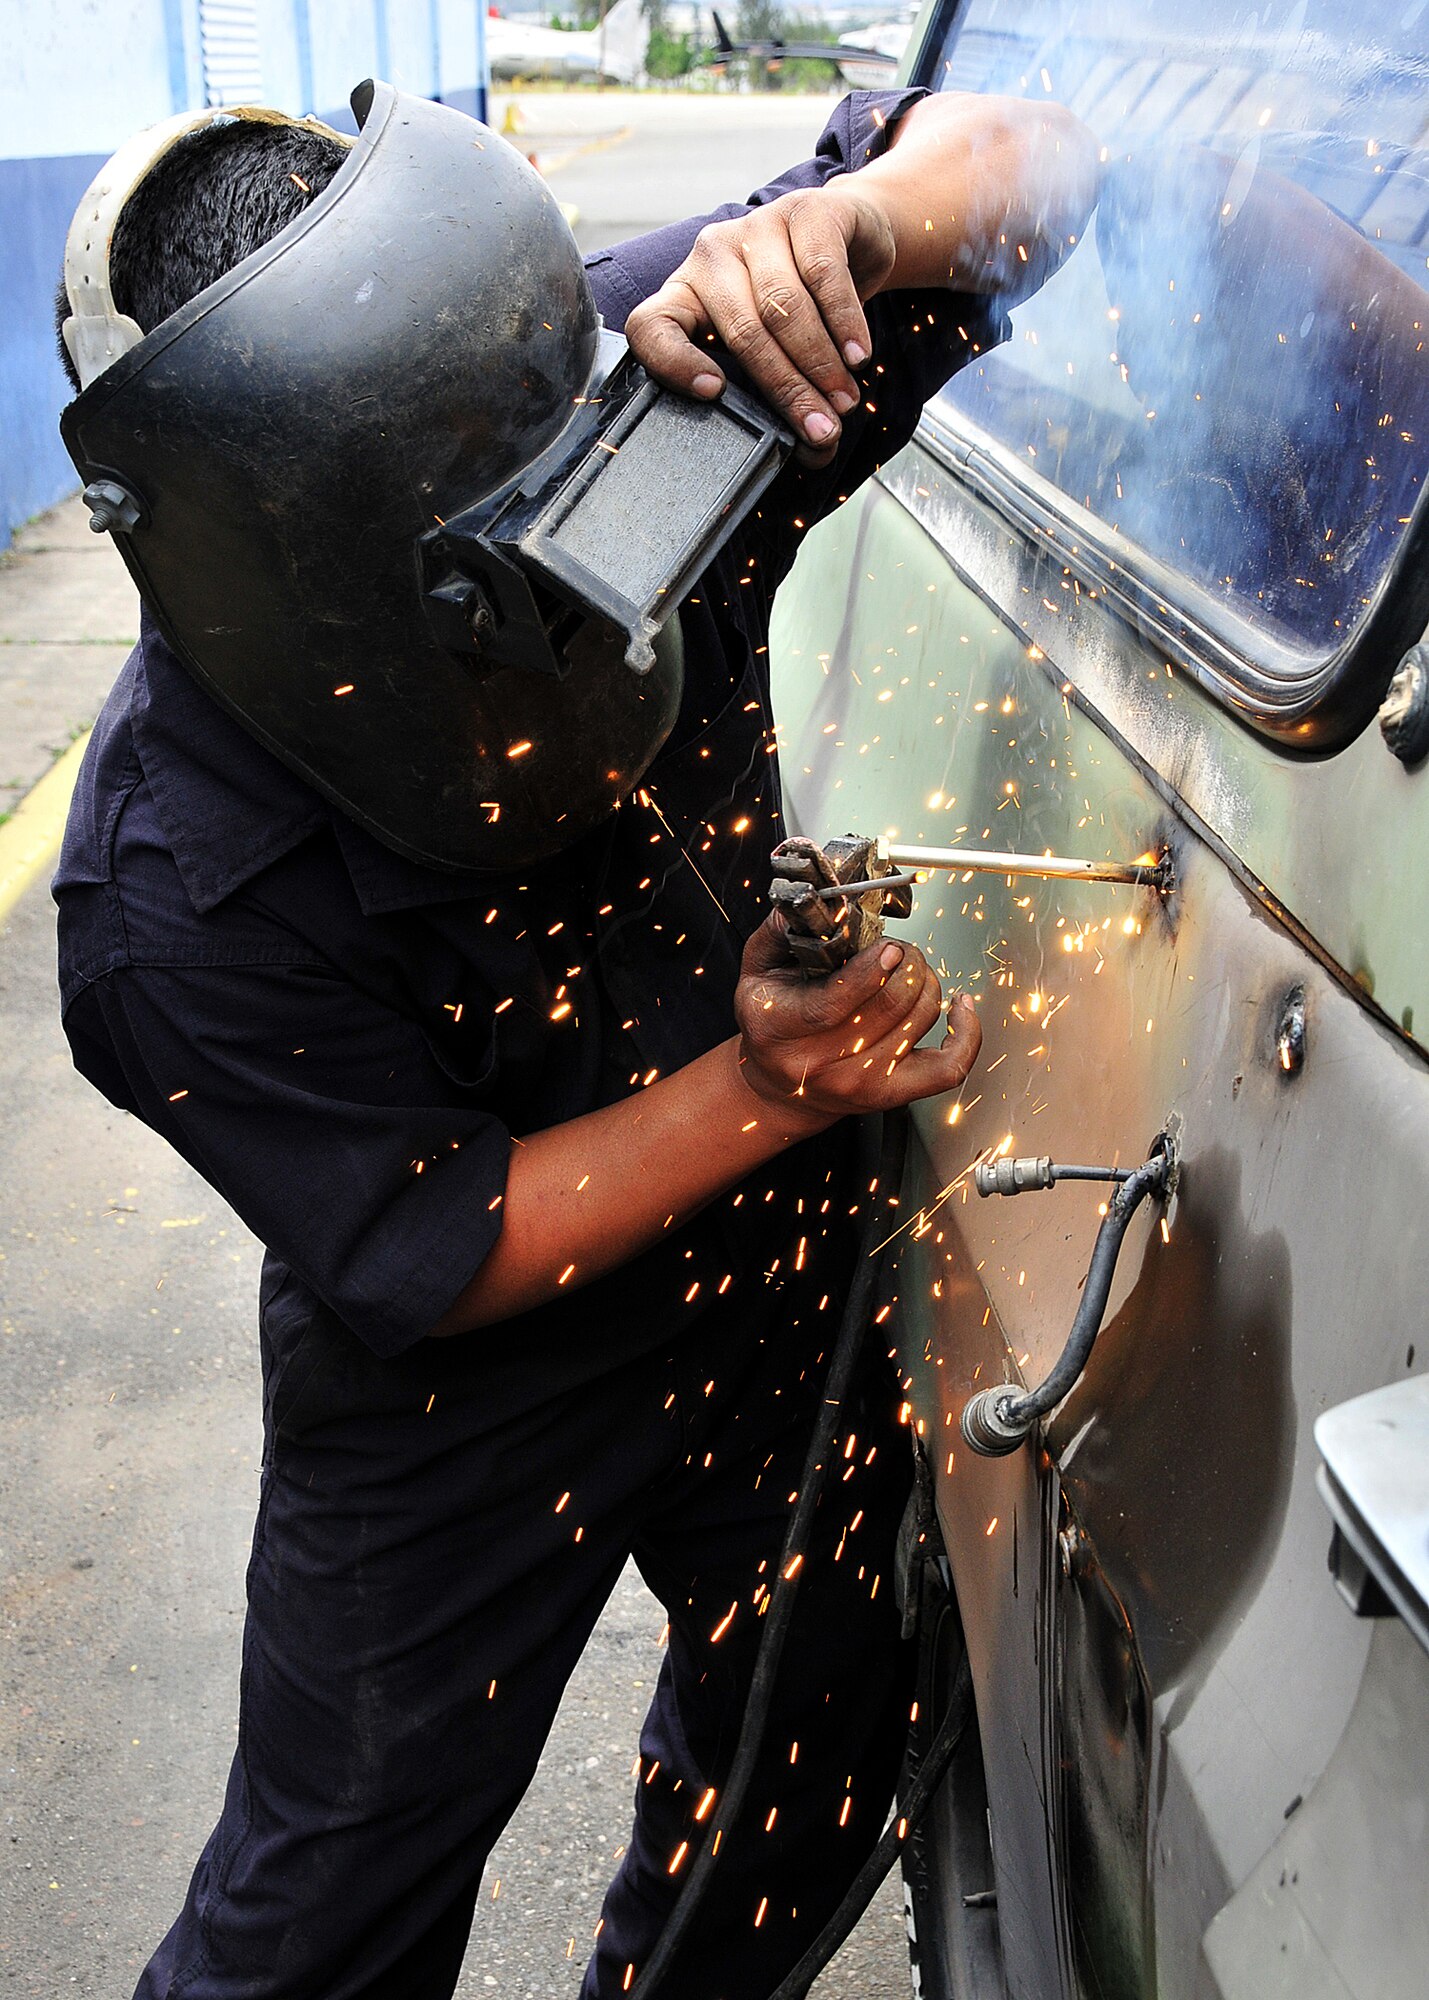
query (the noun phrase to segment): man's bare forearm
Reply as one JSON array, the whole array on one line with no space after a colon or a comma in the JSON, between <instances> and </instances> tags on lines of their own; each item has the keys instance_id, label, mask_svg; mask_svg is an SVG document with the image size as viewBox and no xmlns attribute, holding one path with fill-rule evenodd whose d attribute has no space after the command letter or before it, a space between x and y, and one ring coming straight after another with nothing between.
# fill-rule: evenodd
<instances>
[{"instance_id":1,"label":"man's bare forearm","mask_svg":"<svg viewBox=\"0 0 1429 2000\"><path fill-rule=\"evenodd\" d=\"M677 1072L610 1106L530 1136L513 1147L502 1211L502 1234L471 1282L434 1330L439 1336L465 1332L514 1316L621 1266L797 1139L812 1135L833 1121L792 1101L786 1108L763 1102L741 1077L738 1038L732 1038Z\"/></svg>"},{"instance_id":2,"label":"man's bare forearm","mask_svg":"<svg viewBox=\"0 0 1429 2000\"><path fill-rule=\"evenodd\" d=\"M821 1132L845 1114L888 1109L960 1086L977 1053L981 1035L970 1003L959 997L940 1050L918 1046L943 1013L941 986L918 950L889 940L864 952L824 980L806 981L790 960L778 920L771 919L747 942L734 1006L739 1035L629 1098L524 1139L513 1147L497 1243L433 1332L445 1336L493 1325L591 1281L632 1260L711 1200L797 1141Z\"/></svg>"},{"instance_id":3,"label":"man's bare forearm","mask_svg":"<svg viewBox=\"0 0 1429 2000\"><path fill-rule=\"evenodd\" d=\"M895 259L879 290L942 286L986 293L1022 294L1048 274L1080 236L1096 197L1099 179L1098 142L1086 126L1060 104L950 93L924 99L903 115L888 151L853 177L858 193L878 200L892 231Z\"/></svg>"}]
</instances>

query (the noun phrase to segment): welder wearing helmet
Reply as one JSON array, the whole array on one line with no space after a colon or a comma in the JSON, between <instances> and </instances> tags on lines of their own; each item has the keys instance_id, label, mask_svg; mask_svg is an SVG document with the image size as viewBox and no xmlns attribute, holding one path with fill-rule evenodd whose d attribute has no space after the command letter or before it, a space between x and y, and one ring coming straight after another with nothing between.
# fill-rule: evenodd
<instances>
[{"instance_id":1,"label":"welder wearing helmet","mask_svg":"<svg viewBox=\"0 0 1429 2000\"><path fill-rule=\"evenodd\" d=\"M1096 183L1091 139L1058 108L890 91L846 97L809 160L738 205L581 260L542 182L483 127L379 84L356 93L357 142L270 114L200 114L130 143L86 195L66 252L65 340L81 391L63 425L98 523L111 529L146 600L141 638L93 732L57 877L64 1020L79 1069L176 1146L267 1245L260 1300L265 1442L232 1779L178 1919L138 1982L145 2000L424 2000L454 1991L485 1859L531 1778L563 1688L628 1557L669 1611L669 1648L643 1733L634 1825L581 1991L621 1994L648 1957L731 1757L761 1619L864 1206L848 1118L958 1087L980 1036L967 1000L952 1003L941 1047L919 1046L944 1011L939 982L916 949L889 943L805 984L765 916L770 852L783 833L766 669L769 603L805 532L910 436L926 396L1005 327L1004 306L1080 232ZM850 1469L818 1512L761 1768L665 1991L684 2000L758 2000L825 1921L879 1833L898 1765L910 1694L889 1570L910 1470L882 1342L846 1402L837 1450Z\"/></svg>"}]
</instances>

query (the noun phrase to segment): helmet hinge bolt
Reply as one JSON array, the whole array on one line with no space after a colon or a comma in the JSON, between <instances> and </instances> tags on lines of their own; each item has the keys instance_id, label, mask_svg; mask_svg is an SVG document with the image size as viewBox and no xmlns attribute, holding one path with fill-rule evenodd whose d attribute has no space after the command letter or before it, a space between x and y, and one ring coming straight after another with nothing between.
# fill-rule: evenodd
<instances>
[{"instance_id":1,"label":"helmet hinge bolt","mask_svg":"<svg viewBox=\"0 0 1429 2000\"><path fill-rule=\"evenodd\" d=\"M140 520L142 511L136 499L117 482L105 480L90 483L83 490L82 498L91 513L90 528L95 533L130 533Z\"/></svg>"}]
</instances>

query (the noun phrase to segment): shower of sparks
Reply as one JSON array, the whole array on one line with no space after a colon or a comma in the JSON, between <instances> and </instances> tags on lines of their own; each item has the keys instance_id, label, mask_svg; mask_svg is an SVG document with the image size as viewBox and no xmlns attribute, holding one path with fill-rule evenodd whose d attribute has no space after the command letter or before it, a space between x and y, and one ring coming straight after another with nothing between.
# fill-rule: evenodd
<instances>
[{"instance_id":1,"label":"shower of sparks","mask_svg":"<svg viewBox=\"0 0 1429 2000\"><path fill-rule=\"evenodd\" d=\"M728 913L685 846L680 840L653 794L646 788L642 788L637 795L640 802L655 813L665 831L678 848L727 925L731 923ZM747 819L733 828L736 833L742 832L748 825Z\"/></svg>"}]
</instances>

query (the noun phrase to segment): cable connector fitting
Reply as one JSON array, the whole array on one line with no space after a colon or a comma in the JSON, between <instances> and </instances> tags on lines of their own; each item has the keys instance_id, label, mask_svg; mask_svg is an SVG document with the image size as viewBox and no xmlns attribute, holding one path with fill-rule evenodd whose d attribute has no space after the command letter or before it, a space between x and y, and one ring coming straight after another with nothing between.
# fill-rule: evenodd
<instances>
[{"instance_id":1,"label":"cable connector fitting","mask_svg":"<svg viewBox=\"0 0 1429 2000\"><path fill-rule=\"evenodd\" d=\"M1046 1190L1063 1181L1092 1181L1126 1183L1134 1170L1113 1167L1055 1163L1046 1156L1035 1158L1003 1158L979 1163L974 1170L974 1183L977 1193L983 1197L1016 1195L1033 1189Z\"/></svg>"},{"instance_id":2,"label":"cable connector fitting","mask_svg":"<svg viewBox=\"0 0 1429 2000\"><path fill-rule=\"evenodd\" d=\"M1019 1420L1011 1415L1012 1408L1018 1400L1017 1392L1006 1383L976 1393L964 1407L961 1419L962 1436L969 1447L983 1456L1005 1456L1017 1450L1029 1433L1035 1419Z\"/></svg>"},{"instance_id":3,"label":"cable connector fitting","mask_svg":"<svg viewBox=\"0 0 1429 2000\"><path fill-rule=\"evenodd\" d=\"M987 1197L994 1195L1010 1196L1034 1189L1050 1190L1054 1184L1053 1162L1050 1156L1043 1157L1003 1158L979 1163L974 1170L974 1182L978 1196Z\"/></svg>"}]
</instances>

